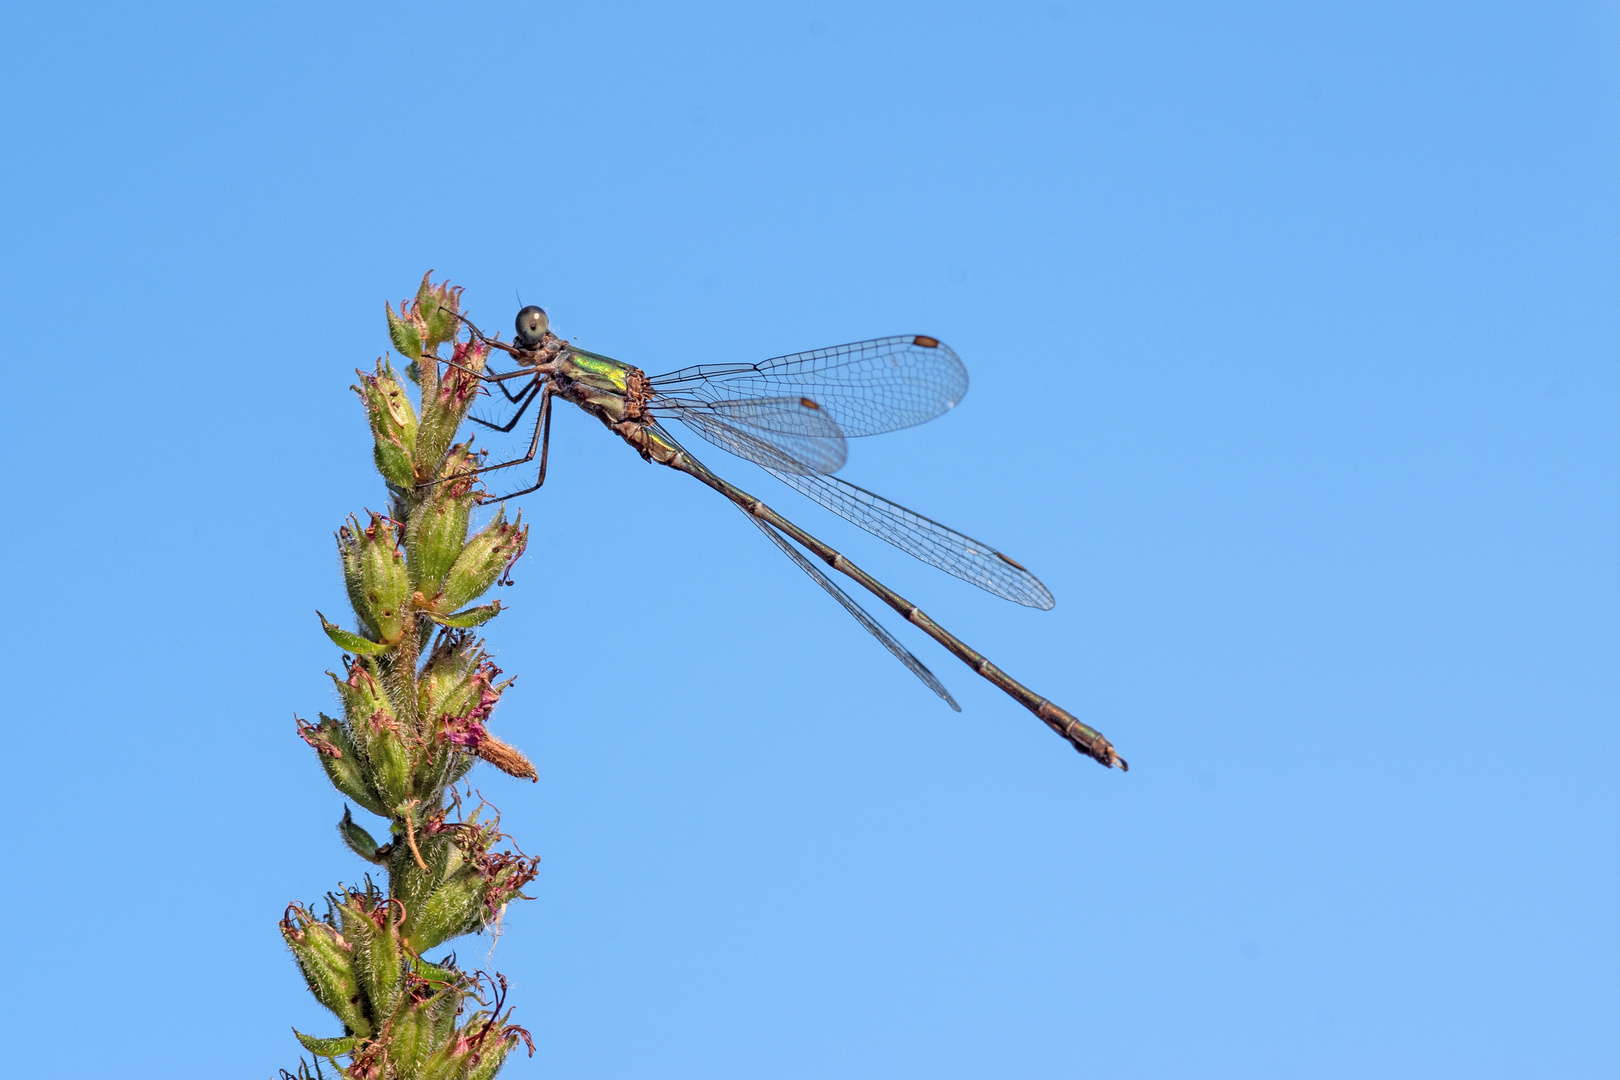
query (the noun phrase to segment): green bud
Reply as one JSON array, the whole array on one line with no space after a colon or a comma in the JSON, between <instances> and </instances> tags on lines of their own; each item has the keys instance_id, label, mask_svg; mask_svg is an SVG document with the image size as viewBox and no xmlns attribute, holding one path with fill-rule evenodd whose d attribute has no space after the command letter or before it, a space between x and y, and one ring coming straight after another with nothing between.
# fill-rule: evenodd
<instances>
[{"instance_id":1,"label":"green bud","mask_svg":"<svg viewBox=\"0 0 1620 1080\"><path fill-rule=\"evenodd\" d=\"M477 1033L470 1023L442 1043L422 1066L417 1075L418 1080L464 1080L471 1065L471 1059L475 1052L471 1046L471 1039Z\"/></svg>"},{"instance_id":2,"label":"green bud","mask_svg":"<svg viewBox=\"0 0 1620 1080\"><path fill-rule=\"evenodd\" d=\"M372 660L363 658L350 665L348 679L340 681L334 673L332 677L344 704L348 733L365 766L367 780L389 809L386 814L391 817L410 795L411 755L394 710L381 681L371 669Z\"/></svg>"},{"instance_id":3,"label":"green bud","mask_svg":"<svg viewBox=\"0 0 1620 1080\"><path fill-rule=\"evenodd\" d=\"M448 448L482 387L476 373L484 369L488 351L487 345L458 342L453 350L450 366L445 366L441 378L438 359L427 355L418 366L418 380L422 390L422 412L418 427L415 461L417 476L424 478L439 474L440 459Z\"/></svg>"},{"instance_id":4,"label":"green bud","mask_svg":"<svg viewBox=\"0 0 1620 1080\"><path fill-rule=\"evenodd\" d=\"M390 337L395 347L400 353L414 361L421 357L423 350L422 329L414 321L400 315L396 315L391 305L385 303ZM406 309L402 303L402 313Z\"/></svg>"},{"instance_id":5,"label":"green bud","mask_svg":"<svg viewBox=\"0 0 1620 1080\"><path fill-rule=\"evenodd\" d=\"M449 745L441 741L430 741L424 753L419 756L413 780L414 790L420 797L429 802L439 799L448 788L466 776L478 759L477 753L455 745Z\"/></svg>"},{"instance_id":6,"label":"green bud","mask_svg":"<svg viewBox=\"0 0 1620 1080\"><path fill-rule=\"evenodd\" d=\"M483 1080L494 1075L494 1070L500 1067L508 1048L496 1040L494 1029L484 1033L486 1019L479 1012L424 1064L418 1080L469 1080L474 1077ZM485 1036L475 1047L474 1042L481 1035Z\"/></svg>"},{"instance_id":7,"label":"green bud","mask_svg":"<svg viewBox=\"0 0 1620 1080\"><path fill-rule=\"evenodd\" d=\"M353 609L363 630L373 638L376 634L376 626L370 612L370 606L365 600L359 537L361 532L357 519L352 514L334 536L337 546L347 594ZM323 625L325 620L322 614Z\"/></svg>"},{"instance_id":8,"label":"green bud","mask_svg":"<svg viewBox=\"0 0 1620 1080\"><path fill-rule=\"evenodd\" d=\"M386 860L378 855L379 845L369 832L353 820L352 815L347 805L345 805L343 817L339 825L339 832L347 846L363 859L378 865L384 865Z\"/></svg>"},{"instance_id":9,"label":"green bud","mask_svg":"<svg viewBox=\"0 0 1620 1080\"><path fill-rule=\"evenodd\" d=\"M505 1058L516 1045L519 1039L517 1032L523 1029L504 1026L497 1022L485 1033L479 1015L475 1014L473 1023L478 1023L479 1027L473 1037L484 1036L474 1051L479 1059L465 1074L465 1080L491 1080L502 1066Z\"/></svg>"},{"instance_id":10,"label":"green bud","mask_svg":"<svg viewBox=\"0 0 1620 1080\"><path fill-rule=\"evenodd\" d=\"M428 352L434 352L439 345L454 339L460 328L459 321L455 316L459 311L462 288L450 286L446 281L436 286L432 285L430 270L419 287L412 312L420 321L422 328L422 336Z\"/></svg>"},{"instance_id":11,"label":"green bud","mask_svg":"<svg viewBox=\"0 0 1620 1080\"><path fill-rule=\"evenodd\" d=\"M430 742L418 757L413 778L413 790L430 802L441 798L443 793L460 775L464 775L466 770L456 770L461 758L473 758L471 752L452 746Z\"/></svg>"},{"instance_id":12,"label":"green bud","mask_svg":"<svg viewBox=\"0 0 1620 1080\"><path fill-rule=\"evenodd\" d=\"M330 781L338 791L366 809L380 816L387 816L388 810L368 780L365 766L345 727L338 721L321 713L319 725L313 726L298 720L300 736L317 751L319 759Z\"/></svg>"},{"instance_id":13,"label":"green bud","mask_svg":"<svg viewBox=\"0 0 1620 1080\"><path fill-rule=\"evenodd\" d=\"M302 907L293 905L282 921L282 932L314 996L354 1032L363 1037L371 1034L373 1029L363 1008L359 985L353 966L352 946L335 928L315 919Z\"/></svg>"},{"instance_id":14,"label":"green bud","mask_svg":"<svg viewBox=\"0 0 1620 1080\"><path fill-rule=\"evenodd\" d=\"M509 523L504 520L504 509L498 509L491 523L465 544L447 575L442 592L434 599L434 610L440 614L453 612L480 596L493 585L526 548L528 528L521 524L521 514L516 522Z\"/></svg>"},{"instance_id":15,"label":"green bud","mask_svg":"<svg viewBox=\"0 0 1620 1080\"><path fill-rule=\"evenodd\" d=\"M538 860L509 851L494 852L489 849L503 838L495 821L480 824L475 818L453 829L455 855L440 861L423 850L431 871L418 873L412 884L417 906L409 912L409 945L417 954L460 935L475 932L488 924L508 901L522 897L521 890L538 873ZM414 866L391 856L391 876L398 894L408 905L412 902L397 891Z\"/></svg>"},{"instance_id":16,"label":"green bud","mask_svg":"<svg viewBox=\"0 0 1620 1080\"><path fill-rule=\"evenodd\" d=\"M417 848L426 867L418 866L408 844L398 839L388 857L388 866L392 894L405 905L406 917L403 931L410 940L413 951L418 953L445 939L440 938L427 945L416 945L415 928L427 901L446 879L464 869L465 856L453 839L451 830L435 826L429 818L429 823L416 826Z\"/></svg>"},{"instance_id":17,"label":"green bud","mask_svg":"<svg viewBox=\"0 0 1620 1080\"><path fill-rule=\"evenodd\" d=\"M397 1008L403 981L402 953L398 936L398 904L393 901L377 902L377 898L365 893L351 892L338 908L344 930L351 943L352 966L373 1024L382 1027Z\"/></svg>"},{"instance_id":18,"label":"green bud","mask_svg":"<svg viewBox=\"0 0 1620 1080\"><path fill-rule=\"evenodd\" d=\"M424 1049L423 1057L434 1048L441 1045L454 1034L457 1018L460 1012L461 996L458 992L450 991L441 994L431 1002L428 1012L429 1028L428 1044Z\"/></svg>"},{"instance_id":19,"label":"green bud","mask_svg":"<svg viewBox=\"0 0 1620 1080\"><path fill-rule=\"evenodd\" d=\"M465 544L469 517L476 497L473 491L474 479L467 475L437 483L412 515L407 544L410 574L414 587L426 598L434 597L442 590L446 577L457 561ZM453 476L473 467L467 444L461 444L450 453L441 475Z\"/></svg>"},{"instance_id":20,"label":"green bud","mask_svg":"<svg viewBox=\"0 0 1620 1080\"><path fill-rule=\"evenodd\" d=\"M395 532L388 518L372 512L370 524L362 528L353 516L336 536L349 597L359 620L382 644L393 645L403 637L410 614L405 605L411 589L404 555L398 545Z\"/></svg>"},{"instance_id":21,"label":"green bud","mask_svg":"<svg viewBox=\"0 0 1620 1080\"><path fill-rule=\"evenodd\" d=\"M361 386L353 387L365 404L374 437L374 459L381 474L394 488L409 489L417 482L413 470L417 428L415 411L386 360L380 360L375 376L360 371Z\"/></svg>"},{"instance_id":22,"label":"green bud","mask_svg":"<svg viewBox=\"0 0 1620 1080\"><path fill-rule=\"evenodd\" d=\"M346 662L347 678L340 680L334 672L327 673L335 682L339 695L345 706L345 713L350 733L363 753L367 748L360 730L362 721L380 715L387 721L394 721L395 711L384 686L375 669L378 662L371 658L361 658L352 662Z\"/></svg>"},{"instance_id":23,"label":"green bud","mask_svg":"<svg viewBox=\"0 0 1620 1080\"><path fill-rule=\"evenodd\" d=\"M409 963L410 970L406 977L410 1001L396 1018L391 1029L390 1062L398 1076L416 1076L424 1063L454 1031L456 1018L465 993L472 981L460 972L433 966L413 958Z\"/></svg>"},{"instance_id":24,"label":"green bud","mask_svg":"<svg viewBox=\"0 0 1620 1080\"><path fill-rule=\"evenodd\" d=\"M446 714L461 715L470 711L479 701L482 692L498 672L489 661L481 643L468 634L442 632L435 641L432 651L418 677L418 715L429 721Z\"/></svg>"},{"instance_id":25,"label":"green bud","mask_svg":"<svg viewBox=\"0 0 1620 1080\"><path fill-rule=\"evenodd\" d=\"M388 1057L393 1075L412 1077L417 1075L422 1058L430 1054L434 1044L431 1038L431 1020L428 1003L419 1004L411 1003L394 1018L389 1030L390 1034Z\"/></svg>"},{"instance_id":26,"label":"green bud","mask_svg":"<svg viewBox=\"0 0 1620 1080\"><path fill-rule=\"evenodd\" d=\"M418 793L440 791L459 780L472 768L473 756L486 757L486 748L498 748L498 741L483 727L511 680L496 683L499 673L479 644L463 633L441 633L418 679L418 714L423 720L426 753L419 759L415 785Z\"/></svg>"},{"instance_id":27,"label":"green bud","mask_svg":"<svg viewBox=\"0 0 1620 1080\"><path fill-rule=\"evenodd\" d=\"M478 760L476 756L457 753L450 758L450 767L444 783L447 787L462 780Z\"/></svg>"},{"instance_id":28,"label":"green bud","mask_svg":"<svg viewBox=\"0 0 1620 1080\"><path fill-rule=\"evenodd\" d=\"M491 1080L501 1068L505 1058L521 1040L533 1052L532 1038L526 1030L508 1022L511 1012L500 1016L500 1005L505 995L505 981L501 978L501 988L497 991L494 1010L474 1011L460 1028L448 1034L432 1057L427 1060L416 1076L421 1080Z\"/></svg>"},{"instance_id":29,"label":"green bud","mask_svg":"<svg viewBox=\"0 0 1620 1080\"><path fill-rule=\"evenodd\" d=\"M411 917L409 945L415 952L422 952L460 935L476 932L484 926L490 915L484 904L485 881L475 867L463 864L428 894Z\"/></svg>"}]
</instances>

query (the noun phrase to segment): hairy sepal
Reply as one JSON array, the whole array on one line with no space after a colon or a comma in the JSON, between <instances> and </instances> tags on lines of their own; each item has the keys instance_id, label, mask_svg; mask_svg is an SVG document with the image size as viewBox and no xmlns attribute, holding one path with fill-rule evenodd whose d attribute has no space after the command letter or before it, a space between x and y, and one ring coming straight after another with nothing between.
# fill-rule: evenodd
<instances>
[{"instance_id":1,"label":"hairy sepal","mask_svg":"<svg viewBox=\"0 0 1620 1080\"><path fill-rule=\"evenodd\" d=\"M344 704L346 723L351 741L359 752L365 766L368 781L389 809L388 816L398 816L399 808L411 795L412 754L394 708L381 680L373 669L374 661L362 657L350 665L347 680L331 675Z\"/></svg>"},{"instance_id":2,"label":"hairy sepal","mask_svg":"<svg viewBox=\"0 0 1620 1080\"><path fill-rule=\"evenodd\" d=\"M294 909L282 926L284 936L313 995L353 1032L368 1037L374 1029L364 1008L354 964L352 945L333 927L313 918L301 909Z\"/></svg>"},{"instance_id":3,"label":"hairy sepal","mask_svg":"<svg viewBox=\"0 0 1620 1080\"><path fill-rule=\"evenodd\" d=\"M302 724L304 739L316 750L322 766L329 780L338 791L365 809L379 816L387 816L388 811L383 799L371 785L368 770L343 723L322 713L320 723L312 728Z\"/></svg>"},{"instance_id":4,"label":"hairy sepal","mask_svg":"<svg viewBox=\"0 0 1620 1080\"><path fill-rule=\"evenodd\" d=\"M370 523L362 527L353 516L337 533L340 558L344 569L346 589L359 622L377 641L386 646L399 642L405 634L406 620L412 616L405 606L411 592L409 573L392 521L382 515L372 512Z\"/></svg>"},{"instance_id":5,"label":"hairy sepal","mask_svg":"<svg viewBox=\"0 0 1620 1080\"><path fill-rule=\"evenodd\" d=\"M499 509L491 523L467 541L447 574L442 591L434 600L433 610L440 613L453 612L481 596L501 577L504 572L526 549L528 530L519 520L509 523L504 519L504 509ZM474 625L459 623L446 623L446 625Z\"/></svg>"},{"instance_id":6,"label":"hairy sepal","mask_svg":"<svg viewBox=\"0 0 1620 1080\"><path fill-rule=\"evenodd\" d=\"M476 498L473 478L459 474L473 467L469 444L459 444L450 454L441 472L447 478L429 490L428 496L416 509L412 516L407 544L410 578L417 591L425 597L436 597L444 587L447 575L456 564L465 544L470 514Z\"/></svg>"},{"instance_id":7,"label":"hairy sepal","mask_svg":"<svg viewBox=\"0 0 1620 1080\"><path fill-rule=\"evenodd\" d=\"M407 489L415 483L414 466L418 422L416 413L390 365L385 360L379 360L375 375L357 372L362 383L354 388L365 406L374 438L374 461L380 473L389 484L397 489Z\"/></svg>"}]
</instances>

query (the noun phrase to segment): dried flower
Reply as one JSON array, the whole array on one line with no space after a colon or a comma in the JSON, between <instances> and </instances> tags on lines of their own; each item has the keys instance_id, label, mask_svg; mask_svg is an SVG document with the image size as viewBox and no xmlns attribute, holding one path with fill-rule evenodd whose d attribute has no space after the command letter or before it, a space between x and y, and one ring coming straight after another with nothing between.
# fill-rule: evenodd
<instances>
[{"instance_id":1,"label":"dried flower","mask_svg":"<svg viewBox=\"0 0 1620 1080\"><path fill-rule=\"evenodd\" d=\"M534 1047L528 1031L511 1024L504 977L462 972L450 961L428 962L422 952L490 924L538 873L539 859L521 853L480 805L464 815L456 785L480 759L514 776L537 780L536 769L519 750L492 734L488 726L504 691L510 687L470 629L498 615L501 603L469 608L525 550L528 528L499 512L469 539L470 521L483 493L468 471L477 465L469 444L451 445L479 389L489 346L460 335L460 290L427 277L412 300L386 309L392 343L410 362L405 372L421 389L421 408L414 407L386 358L356 386L372 432L374 462L389 488L391 513L349 518L336 534L340 561L357 632L320 619L329 639L345 651L342 676L331 674L342 716L295 722L335 789L355 805L387 820L388 839L381 844L345 804L337 832L354 855L387 872L386 890L370 881L327 894L324 915L294 903L282 918L281 931L311 991L344 1027L337 1037L296 1034L305 1051L331 1063L349 1080L484 1079L494 1076L513 1046ZM314 1076L304 1061L290 1077Z\"/></svg>"}]
</instances>

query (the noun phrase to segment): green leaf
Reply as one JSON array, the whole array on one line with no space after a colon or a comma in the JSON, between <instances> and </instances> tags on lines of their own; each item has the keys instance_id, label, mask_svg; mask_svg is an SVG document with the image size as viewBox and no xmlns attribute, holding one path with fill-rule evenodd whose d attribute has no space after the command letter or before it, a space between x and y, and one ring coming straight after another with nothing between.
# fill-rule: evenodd
<instances>
[{"instance_id":1,"label":"green leaf","mask_svg":"<svg viewBox=\"0 0 1620 1080\"><path fill-rule=\"evenodd\" d=\"M314 1054L332 1059L352 1053L357 1042L357 1037L349 1036L334 1038L319 1038L303 1034L293 1029L295 1035L305 1049Z\"/></svg>"},{"instance_id":2,"label":"green leaf","mask_svg":"<svg viewBox=\"0 0 1620 1080\"><path fill-rule=\"evenodd\" d=\"M379 845L367 830L354 821L349 807L345 804L343 817L339 825L339 831L347 846L363 859L378 865L385 865L386 859L377 855Z\"/></svg>"},{"instance_id":3,"label":"green leaf","mask_svg":"<svg viewBox=\"0 0 1620 1080\"><path fill-rule=\"evenodd\" d=\"M437 624L450 628L470 628L488 621L500 612L502 606L500 601L496 601L491 604L467 609L453 614L441 616L429 613L429 617Z\"/></svg>"},{"instance_id":4,"label":"green leaf","mask_svg":"<svg viewBox=\"0 0 1620 1080\"><path fill-rule=\"evenodd\" d=\"M389 646L374 642L342 629L326 620L318 610L317 614L321 621L323 629L331 640L343 650L356 655L380 655L389 651Z\"/></svg>"}]
</instances>

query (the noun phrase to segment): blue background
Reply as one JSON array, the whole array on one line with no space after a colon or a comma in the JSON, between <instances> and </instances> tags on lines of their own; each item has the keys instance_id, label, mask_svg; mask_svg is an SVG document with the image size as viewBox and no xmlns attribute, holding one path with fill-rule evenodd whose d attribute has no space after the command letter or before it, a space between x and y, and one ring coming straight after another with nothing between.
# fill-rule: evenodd
<instances>
[{"instance_id":1,"label":"blue background","mask_svg":"<svg viewBox=\"0 0 1620 1080\"><path fill-rule=\"evenodd\" d=\"M489 638L516 685L493 724L538 762L539 785L477 774L543 872L499 941L464 940L462 961L502 969L540 1050L511 1077L1571 1077L1616 1072L1616 461L1620 11L1601 3L1358 3L1327 4L305 5L20 6L7 12L1 280L8 316L6 722L12 815L8 847L6 1056L18 1076L269 1076L298 1056L287 1026L333 1034L276 935L281 908L362 874L332 830L342 809L291 722L332 705L316 610L344 610L331 533L349 512L384 503L351 375L387 348L382 309L432 268L464 286L473 316L504 331L521 294L575 342L656 371L914 331L941 336L967 360L974 386L960 408L924 428L856 443L845 475L996 544L1034 568L1060 599L1050 614L1016 608L915 563L714 449L709 463L823 533L1013 673L1107 733L1134 768L1105 773L909 627L897 628L966 707L942 707L718 497L637 457L582 414L559 413L548 486L524 505L532 542Z\"/></svg>"}]
</instances>

